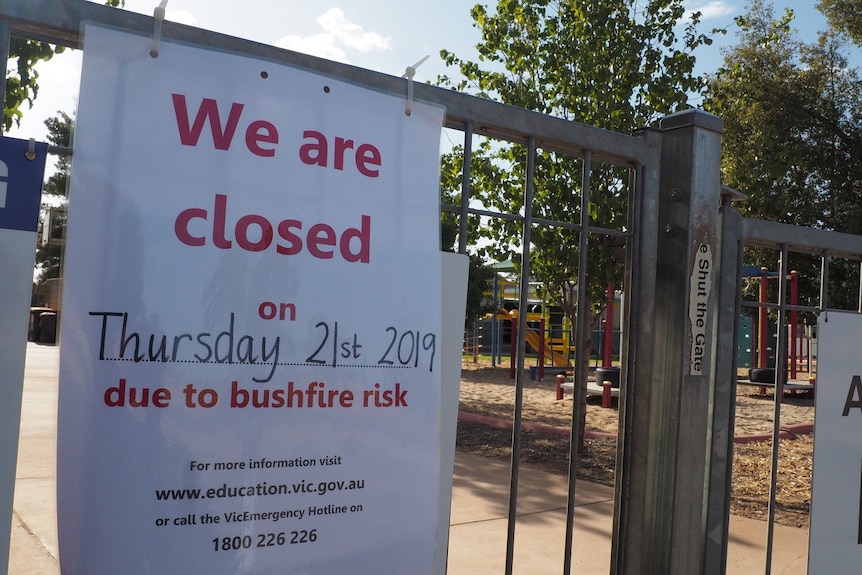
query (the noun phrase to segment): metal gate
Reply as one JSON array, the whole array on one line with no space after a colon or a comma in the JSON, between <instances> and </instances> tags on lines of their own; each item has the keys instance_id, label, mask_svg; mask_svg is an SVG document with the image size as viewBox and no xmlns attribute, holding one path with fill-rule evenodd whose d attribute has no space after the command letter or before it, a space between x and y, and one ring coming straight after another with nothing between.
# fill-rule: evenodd
<instances>
[{"instance_id":1,"label":"metal gate","mask_svg":"<svg viewBox=\"0 0 862 575\"><path fill-rule=\"evenodd\" d=\"M774 545L776 538L777 483L779 475L779 446L783 440L782 405L786 390L801 386L791 380L802 355L809 375L818 358L817 347L804 350L795 341L798 330L797 315L803 313L814 319L813 326L807 327L809 338L815 333L820 322L828 321L829 311L862 313L862 279L859 264L862 259L862 237L740 217L736 209L726 209L723 224L724 243L738 242L737 252L742 264L742 249L755 250L764 265L762 276L758 281L761 294L748 293L741 297L742 310L753 310L760 323L759 348L751 351L758 353L759 365L767 364L770 346L774 351L772 381L767 383L775 390L772 397L773 420L768 491L764 573L772 573ZM813 292L806 301L799 301L796 284L804 275ZM772 275L775 284L768 290L766 267L777 270ZM737 271L736 294L740 293L744 280L741 271ZM817 376L817 383L810 392L822 385L833 385L838 382L821 381ZM775 338L768 338L766 334L773 325L775 329ZM809 565L813 570L822 566Z\"/></svg>"},{"instance_id":2,"label":"metal gate","mask_svg":"<svg viewBox=\"0 0 862 575\"><path fill-rule=\"evenodd\" d=\"M604 237L625 244L625 311L623 319L622 368L611 569L614 574L720 574L725 572L729 519L738 324L741 305L740 272L744 244L777 249L785 263L791 250L822 256L826 281L830 256L862 259L862 238L742 219L732 202L740 196L720 187L719 172L722 124L718 118L693 109L673 115L633 135L619 134L418 83L412 87L415 98L446 107L446 128L462 134L465 157L460 205L441 207L460 216L460 251L466 252L470 216L507 219L521 224L520 309L527 307L531 234L539 226L563 227L578 233L578 284L587 285L587 252ZM524 206L531 206L535 179L533 162L539 149L579 159L582 169L580 189L572 193L576 216L570 221L548 220L528 209L509 214L471 205L469 160L475 138L482 137L523 146L528 160L522 192ZM42 40L74 48L80 47L79 25L86 20L142 34L153 34L154 19L80 0L30 0L0 5L0 50L8 57L9 36ZM165 38L301 67L380 91L406 95L409 81L165 21L160 32ZM624 225L612 227L589 218L593 187L591 175L605 166L624 170L628 206ZM525 346L523 337L518 344L507 544L506 573L512 573L518 491L520 435ZM563 573L572 573L576 448L571 449ZM590 334L587 314L578 314L575 348L582 349ZM788 306L783 290L776 308L781 325ZM586 365L576 367L575 383L586 383ZM571 445L578 444L578 425L572 425ZM520 333L525 334L526 313L519 315ZM578 420L578 401L574 401L573 422ZM584 290L579 290L579 304L584 310Z\"/></svg>"}]
</instances>

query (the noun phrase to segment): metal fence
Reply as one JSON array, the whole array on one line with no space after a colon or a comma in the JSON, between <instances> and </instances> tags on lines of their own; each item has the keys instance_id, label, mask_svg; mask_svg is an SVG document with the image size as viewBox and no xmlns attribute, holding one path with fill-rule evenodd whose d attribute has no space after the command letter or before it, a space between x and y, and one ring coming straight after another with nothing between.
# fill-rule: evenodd
<instances>
[{"instance_id":1,"label":"metal fence","mask_svg":"<svg viewBox=\"0 0 862 575\"><path fill-rule=\"evenodd\" d=\"M501 218L521 225L520 310L527 307L531 234L539 227L565 228L577 234L577 284L587 285L588 254L600 238L614 237L625 243L624 282L626 305L622 321L620 419L617 456L611 573L720 574L725 572L729 517L738 320L742 305L740 268L745 244L779 251L782 264L779 275L784 278L788 252L794 251L823 257L825 286L830 256L862 260L862 238L743 219L731 202L739 196L720 188L719 173L722 124L719 119L694 109L666 117L658 125L630 135L611 132L426 85L414 85L414 97L446 108L446 128L461 133L465 157L459 206L441 206L460 219L459 251L467 251L467 229L478 218ZM87 20L141 34L153 34L153 18L78 0L31 0L0 5L0 49L8 57L9 35L80 48L80 23ZM162 23L163 38L296 66L384 92L407 94L407 80L169 22ZM522 190L524 210L503 213L472 204L470 158L477 137L522 146L527 161ZM566 221L547 219L530 210L535 184L535 162L539 149L575 159L581 167L580 187L571 194L574 217ZM518 491L525 341L518 340L508 521L506 573L512 573ZM590 220L590 205L598 200L593 174L607 167L622 171L620 188L628 197L622 226ZM572 425L564 574L571 573L578 434L578 425ZM575 349L583 349L591 336L587 314L580 314L574 330ZM778 303L770 304L782 326L789 306L782 290ZM774 479L780 421L780 402L776 402L773 474ZM575 383L586 385L587 365L576 365ZM578 290L578 309L586 308L586 290ZM571 421L579 421L580 402L575 400ZM519 333L525 334L526 314L520 314ZM779 353L787 347L781 339Z\"/></svg>"},{"instance_id":2,"label":"metal fence","mask_svg":"<svg viewBox=\"0 0 862 575\"><path fill-rule=\"evenodd\" d=\"M738 217L738 213L731 213L726 222L727 234L741 238L746 248L757 250L755 257L767 257L763 267L774 267L774 286L761 286L760 297L749 295L743 298L742 307L755 310L764 326L761 330L761 347L756 351L764 355L766 325L775 325L775 352L773 376L773 419L768 496L765 573L771 573L774 548L777 481L779 476L779 447L782 441L782 403L786 389L795 386L792 379L799 359L797 355L805 355L806 375L816 374L817 357L816 351L799 353L797 344L789 340L798 323L797 316L802 313L813 319L814 328L833 310L862 312L862 281L859 274L859 262L862 258L862 237ZM801 276L813 289L814 294L802 299L797 297L795 284ZM849 269L856 277L847 282L846 274L836 274L830 271L837 268L845 271ZM832 301L835 290L844 291L842 301ZM856 297L847 297L848 292Z\"/></svg>"}]
</instances>

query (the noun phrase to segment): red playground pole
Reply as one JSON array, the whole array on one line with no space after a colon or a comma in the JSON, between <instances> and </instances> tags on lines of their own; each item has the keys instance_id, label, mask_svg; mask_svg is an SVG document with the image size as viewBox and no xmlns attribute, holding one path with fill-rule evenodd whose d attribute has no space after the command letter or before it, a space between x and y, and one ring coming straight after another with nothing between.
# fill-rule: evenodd
<instances>
[{"instance_id":1,"label":"red playground pole","mask_svg":"<svg viewBox=\"0 0 862 575\"><path fill-rule=\"evenodd\" d=\"M612 391L611 393L612 384L606 381L601 383L603 387L602 406L604 408L612 408Z\"/></svg>"},{"instance_id":2,"label":"red playground pole","mask_svg":"<svg viewBox=\"0 0 862 575\"><path fill-rule=\"evenodd\" d=\"M614 307L615 303L614 292L614 284L609 282L607 290L607 305L605 309L605 317L603 349L603 367L611 367L612 363L613 343Z\"/></svg>"}]
</instances>

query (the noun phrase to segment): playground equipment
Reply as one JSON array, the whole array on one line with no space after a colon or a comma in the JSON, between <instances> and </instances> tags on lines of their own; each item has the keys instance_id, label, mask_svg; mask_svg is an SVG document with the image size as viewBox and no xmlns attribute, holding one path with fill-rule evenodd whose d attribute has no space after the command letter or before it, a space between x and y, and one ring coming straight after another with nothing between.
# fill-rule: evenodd
<instances>
[{"instance_id":1,"label":"playground equipment","mask_svg":"<svg viewBox=\"0 0 862 575\"><path fill-rule=\"evenodd\" d=\"M534 349L543 351L539 355L539 363L545 365L544 358L550 358L552 367L569 367L573 364L569 359L569 354L565 352L555 350L552 343L546 346L540 332L534 330L530 330L524 334L524 338L530 346Z\"/></svg>"},{"instance_id":2,"label":"playground equipment","mask_svg":"<svg viewBox=\"0 0 862 575\"><path fill-rule=\"evenodd\" d=\"M552 367L569 367L573 364L569 358L572 348L564 343L562 349L556 349L553 341L545 341L544 336L544 331L528 330L525 336L525 340L534 350L538 350L539 356L539 365L545 365L545 359L550 358Z\"/></svg>"},{"instance_id":3,"label":"playground equipment","mask_svg":"<svg viewBox=\"0 0 862 575\"><path fill-rule=\"evenodd\" d=\"M571 367L574 362L574 336L571 322L561 307L550 304L538 295L539 284L532 281L529 285L526 322L530 330L523 336L532 352L541 355L539 363L548 367ZM494 293L487 296L492 297L499 309L491 319L491 339L489 347L486 337L477 335L475 330L466 343L477 355L480 348L491 352L492 364L496 365L497 360L502 361L504 342L511 343L511 327L507 322L518 319L520 312L518 305L518 284L499 276L495 278ZM621 304L621 295L615 291L613 283L607 285L607 304L603 313L602 328L592 334L592 348L600 352L603 366L611 365L614 348L618 345L619 325L615 311ZM508 270L512 262L501 262L492 266L499 270ZM543 347L544 353L539 351Z\"/></svg>"},{"instance_id":4,"label":"playground equipment","mask_svg":"<svg viewBox=\"0 0 862 575\"><path fill-rule=\"evenodd\" d=\"M560 307L547 304L536 297L531 284L532 297L528 299L526 323L528 328L523 338L527 346L526 350L535 360L536 365L530 367L530 378L543 381L546 367L572 374L576 360L574 338L570 322ZM473 327L465 332L463 352L465 359L470 358L476 363L481 355L490 355L493 366L503 362L504 351L508 351L511 377L515 377L515 365L517 352L519 311L515 299L514 283L498 276L495 280L494 299L499 307L494 314L474 323ZM613 283L609 283L606 292L606 305L601 318L601 330L593 330L591 349L599 355L592 355L601 368L612 368L615 348L619 345L620 332L617 327L617 310L621 303L621 295L616 292ZM610 402L610 392L603 390L603 395L608 395L606 403ZM596 389L589 388L587 394L596 395ZM613 397L618 394L617 385L613 389ZM569 389L570 385L566 384L563 389ZM601 380L595 384L601 386ZM618 381L618 374L613 380Z\"/></svg>"},{"instance_id":5,"label":"playground equipment","mask_svg":"<svg viewBox=\"0 0 862 575\"><path fill-rule=\"evenodd\" d=\"M537 380L544 381L545 359L549 357L554 361L552 367L571 367L572 363L570 359L573 355L574 347L569 345L567 332L561 339L546 338L545 318L540 318L539 322L539 331L528 329L524 336L525 342L531 346L536 354L537 365L536 370ZM517 321L519 314L518 309L514 309L509 312L498 312L498 318L510 320L512 327L510 341L510 377L515 378L516 348L519 336L517 326Z\"/></svg>"},{"instance_id":6,"label":"playground equipment","mask_svg":"<svg viewBox=\"0 0 862 575\"><path fill-rule=\"evenodd\" d=\"M804 391L813 393L815 382L810 329L806 329L804 336L798 321L798 313L795 308L798 304L798 292L799 272L790 270L787 278L790 283L790 299L789 324L778 328L789 330L787 341L788 347L787 364L780 372L784 391ZM767 387L777 384L776 367L770 367L770 363L774 364L777 351L773 343L775 334L771 333L768 312L768 280L778 278L778 274L761 266L758 276L753 273L742 274L745 277L759 277L759 290L757 328L754 338L752 352L756 354L756 366L749 369L749 380L740 380L740 384L759 384L759 393L765 396ZM807 379L798 379L799 371L803 365L809 375ZM807 348L803 350L803 344L807 341Z\"/></svg>"},{"instance_id":7,"label":"playground equipment","mask_svg":"<svg viewBox=\"0 0 862 575\"><path fill-rule=\"evenodd\" d=\"M551 367L562 367L571 366L574 343L572 336L571 323L560 307L551 305L539 295L539 283L529 282L525 321L535 335L525 334L525 340L533 352L540 355L539 365L544 367L549 359ZM511 345L511 340L514 335L512 328L517 322L520 312L518 305L520 297L520 284L500 275L500 273L512 272L519 269L508 261L491 265L498 273L494 281L494 292L488 296L492 296L498 310L494 315L491 325L491 346L492 364L502 360L503 351L507 342Z\"/></svg>"}]
</instances>

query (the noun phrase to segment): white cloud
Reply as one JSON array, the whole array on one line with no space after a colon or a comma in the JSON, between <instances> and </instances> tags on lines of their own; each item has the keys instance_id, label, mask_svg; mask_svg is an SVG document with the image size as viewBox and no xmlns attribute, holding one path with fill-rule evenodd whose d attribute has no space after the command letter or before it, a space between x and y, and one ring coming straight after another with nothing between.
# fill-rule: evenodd
<instances>
[{"instance_id":1,"label":"white cloud","mask_svg":"<svg viewBox=\"0 0 862 575\"><path fill-rule=\"evenodd\" d=\"M303 37L292 35L286 36L280 39L276 42L276 46L287 49L344 63L350 63L345 52L345 51L337 46L335 37L331 34L325 34Z\"/></svg>"},{"instance_id":2,"label":"white cloud","mask_svg":"<svg viewBox=\"0 0 862 575\"><path fill-rule=\"evenodd\" d=\"M166 10L165 19L169 21L192 26L196 24L197 20L191 12L183 10L171 11L173 10Z\"/></svg>"},{"instance_id":3,"label":"white cloud","mask_svg":"<svg viewBox=\"0 0 862 575\"><path fill-rule=\"evenodd\" d=\"M712 0L705 3L701 1L687 3L689 9L689 13L697 12L701 12L701 19L704 21L731 15L738 12L737 8L728 2L721 0Z\"/></svg>"},{"instance_id":4,"label":"white cloud","mask_svg":"<svg viewBox=\"0 0 862 575\"><path fill-rule=\"evenodd\" d=\"M315 20L325 31L350 48L365 52L391 49L391 39L374 32L365 32L361 26L347 20L342 10L338 8L331 8Z\"/></svg>"},{"instance_id":5,"label":"white cloud","mask_svg":"<svg viewBox=\"0 0 862 575\"><path fill-rule=\"evenodd\" d=\"M359 25L348 20L342 10L336 7L328 10L316 19L317 24L322 28L323 33L304 37L293 35L283 37L276 42L276 46L345 63L349 63L346 49L366 52L390 50L392 46L392 40L375 32L367 32Z\"/></svg>"}]
</instances>

